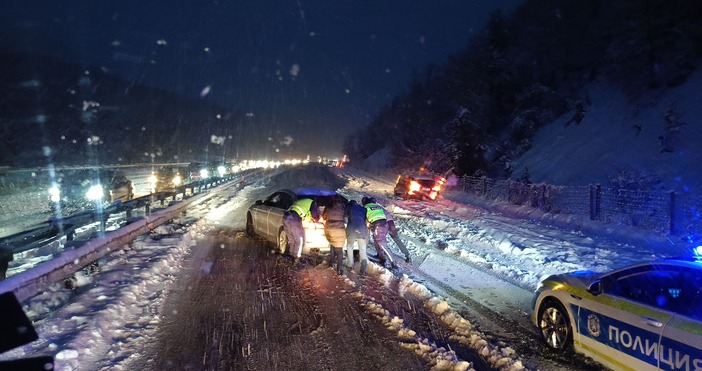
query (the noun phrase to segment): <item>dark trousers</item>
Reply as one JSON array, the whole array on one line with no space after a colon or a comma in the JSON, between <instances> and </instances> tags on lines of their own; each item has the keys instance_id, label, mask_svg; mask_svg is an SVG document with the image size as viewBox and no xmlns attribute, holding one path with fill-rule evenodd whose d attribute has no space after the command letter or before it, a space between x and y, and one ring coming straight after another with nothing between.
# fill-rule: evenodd
<instances>
[{"instance_id":1,"label":"dark trousers","mask_svg":"<svg viewBox=\"0 0 702 371\"><path fill-rule=\"evenodd\" d=\"M394 261L388 249L387 244L388 225L386 220L380 220L375 222L370 225L370 229L374 239L375 244L375 248L378 254L381 264L385 264L387 262L394 265Z\"/></svg>"},{"instance_id":2,"label":"dark trousers","mask_svg":"<svg viewBox=\"0 0 702 371\"><path fill-rule=\"evenodd\" d=\"M401 241L400 237L393 220L388 220L388 233L392 239L401 251L405 256L405 258L410 259L410 254L405 244Z\"/></svg>"},{"instance_id":3,"label":"dark trousers","mask_svg":"<svg viewBox=\"0 0 702 371\"><path fill-rule=\"evenodd\" d=\"M305 235L301 217L295 211L286 211L283 217L283 225L287 237L289 248L289 254L296 258L300 258L305 242L304 237Z\"/></svg>"}]
</instances>

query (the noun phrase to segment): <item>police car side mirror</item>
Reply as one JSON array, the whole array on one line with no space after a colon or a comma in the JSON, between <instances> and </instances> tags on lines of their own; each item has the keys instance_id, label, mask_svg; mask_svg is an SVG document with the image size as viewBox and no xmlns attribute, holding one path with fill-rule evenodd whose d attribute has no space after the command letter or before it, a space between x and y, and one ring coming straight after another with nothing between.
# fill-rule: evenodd
<instances>
[{"instance_id":1,"label":"police car side mirror","mask_svg":"<svg viewBox=\"0 0 702 371\"><path fill-rule=\"evenodd\" d=\"M588 287L588 292L595 296L601 294L602 292L602 283L600 280L596 280L591 283Z\"/></svg>"}]
</instances>

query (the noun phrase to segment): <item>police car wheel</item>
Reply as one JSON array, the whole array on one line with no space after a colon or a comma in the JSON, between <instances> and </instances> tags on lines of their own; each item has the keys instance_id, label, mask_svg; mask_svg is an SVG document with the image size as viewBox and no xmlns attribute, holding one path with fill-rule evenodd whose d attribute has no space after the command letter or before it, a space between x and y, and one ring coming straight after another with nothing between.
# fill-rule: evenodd
<instances>
[{"instance_id":1,"label":"police car wheel","mask_svg":"<svg viewBox=\"0 0 702 371\"><path fill-rule=\"evenodd\" d=\"M555 351L563 352L570 350L572 343L572 330L567 312L560 302L554 300L550 300L543 303L540 308L538 316L539 320L539 328L543 338L549 348Z\"/></svg>"},{"instance_id":2,"label":"police car wheel","mask_svg":"<svg viewBox=\"0 0 702 371\"><path fill-rule=\"evenodd\" d=\"M255 236L255 229L253 223L252 217L250 213L247 213L246 230L246 232L247 236L251 237Z\"/></svg>"},{"instance_id":3,"label":"police car wheel","mask_svg":"<svg viewBox=\"0 0 702 371\"><path fill-rule=\"evenodd\" d=\"M281 255L285 255L288 245L287 236L284 230L282 228L279 232L277 242L277 247L278 251Z\"/></svg>"}]
</instances>

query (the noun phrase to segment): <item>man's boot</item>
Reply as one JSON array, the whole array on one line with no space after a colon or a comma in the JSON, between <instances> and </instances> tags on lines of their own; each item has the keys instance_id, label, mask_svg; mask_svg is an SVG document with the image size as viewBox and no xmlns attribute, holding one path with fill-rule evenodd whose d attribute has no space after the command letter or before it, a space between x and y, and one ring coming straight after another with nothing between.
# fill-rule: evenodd
<instances>
[{"instance_id":1,"label":"man's boot","mask_svg":"<svg viewBox=\"0 0 702 371\"><path fill-rule=\"evenodd\" d=\"M367 273L367 267L368 263L367 259L363 259L360 264L360 274L362 275L366 275Z\"/></svg>"},{"instance_id":2,"label":"man's boot","mask_svg":"<svg viewBox=\"0 0 702 371\"><path fill-rule=\"evenodd\" d=\"M334 257L335 268L337 272L340 276L343 272L342 270L343 262L342 248L333 248L334 253L332 254Z\"/></svg>"}]
</instances>

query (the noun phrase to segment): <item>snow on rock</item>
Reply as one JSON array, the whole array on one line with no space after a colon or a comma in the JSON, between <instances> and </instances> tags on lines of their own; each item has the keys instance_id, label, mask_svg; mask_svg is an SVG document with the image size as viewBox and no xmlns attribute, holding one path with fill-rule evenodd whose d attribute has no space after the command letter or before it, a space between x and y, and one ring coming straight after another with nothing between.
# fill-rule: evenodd
<instances>
[{"instance_id":1,"label":"snow on rock","mask_svg":"<svg viewBox=\"0 0 702 371\"><path fill-rule=\"evenodd\" d=\"M431 367L431 370L452 371L461 371L474 370L471 366L470 362L456 360L452 352L448 352L443 348L435 348L435 344L431 344L425 339L415 343L401 343L402 347L413 351L419 356L428 361Z\"/></svg>"},{"instance_id":2,"label":"snow on rock","mask_svg":"<svg viewBox=\"0 0 702 371\"><path fill-rule=\"evenodd\" d=\"M436 297L429 299L425 305L431 309L432 309L433 313L438 314L436 315L441 315L449 309L449 305L446 301Z\"/></svg>"},{"instance_id":3,"label":"snow on rock","mask_svg":"<svg viewBox=\"0 0 702 371\"><path fill-rule=\"evenodd\" d=\"M77 350L73 349L66 349L61 351L56 354L55 359L57 361L64 361L76 359L78 357L79 353Z\"/></svg>"}]
</instances>

